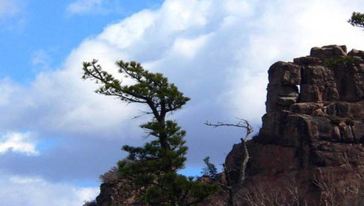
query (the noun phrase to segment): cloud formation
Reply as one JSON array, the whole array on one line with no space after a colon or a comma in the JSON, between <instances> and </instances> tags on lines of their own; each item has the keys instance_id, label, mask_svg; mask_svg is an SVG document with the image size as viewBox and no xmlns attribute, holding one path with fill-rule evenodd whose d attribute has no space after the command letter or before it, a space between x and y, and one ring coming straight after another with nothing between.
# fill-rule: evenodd
<instances>
[{"instance_id":1,"label":"cloud formation","mask_svg":"<svg viewBox=\"0 0 364 206\"><path fill-rule=\"evenodd\" d=\"M0 138L0 155L4 154L8 152L22 153L26 155L32 156L35 155L39 155L39 151L36 148L36 143L32 141L31 135L28 133L11 132L4 135Z\"/></svg>"},{"instance_id":2,"label":"cloud formation","mask_svg":"<svg viewBox=\"0 0 364 206\"><path fill-rule=\"evenodd\" d=\"M57 206L78 206L82 205L86 201L90 201L94 199L98 192L98 188L86 187L79 187L68 184L56 183L51 183L46 181L41 178L37 177L26 177L14 176L8 175L1 173L0 184L0 197L2 205L11 206L50 206L48 205Z\"/></svg>"}]
</instances>

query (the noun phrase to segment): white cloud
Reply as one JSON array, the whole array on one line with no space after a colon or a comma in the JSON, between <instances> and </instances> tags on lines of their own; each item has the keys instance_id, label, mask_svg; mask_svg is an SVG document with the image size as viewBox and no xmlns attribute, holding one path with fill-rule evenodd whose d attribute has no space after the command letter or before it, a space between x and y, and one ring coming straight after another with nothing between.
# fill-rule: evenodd
<instances>
[{"instance_id":1,"label":"white cloud","mask_svg":"<svg viewBox=\"0 0 364 206\"><path fill-rule=\"evenodd\" d=\"M182 57L190 58L195 57L196 53L198 52L200 48L202 48L207 41L208 39L208 35L204 35L206 36L198 36L198 37L193 39L181 38L176 39L172 47L172 52L175 53L177 54L175 55L179 55Z\"/></svg>"},{"instance_id":2,"label":"white cloud","mask_svg":"<svg viewBox=\"0 0 364 206\"><path fill-rule=\"evenodd\" d=\"M154 26L156 21L157 16L154 12L147 10L143 10L118 23L107 26L101 34L95 39L91 39L90 43L95 43L95 40L100 40L100 43L107 44L118 49L125 49L132 46L136 44L141 40L148 30Z\"/></svg>"},{"instance_id":3,"label":"white cloud","mask_svg":"<svg viewBox=\"0 0 364 206\"><path fill-rule=\"evenodd\" d=\"M8 106L10 103L10 98L15 94L13 93L17 93L19 88L16 87L11 81L12 80L6 79L2 79L4 80L0 80L0 109L2 105L3 106Z\"/></svg>"},{"instance_id":4,"label":"white cloud","mask_svg":"<svg viewBox=\"0 0 364 206\"><path fill-rule=\"evenodd\" d=\"M69 59L76 59L69 63L69 67L62 70L54 71L46 71L38 74L35 80L27 87L23 87L13 82L4 80L0 82L0 90L5 92L0 94L0 111L4 115L0 116L0 130L16 130L20 129L34 130L41 133L62 134L76 135L97 134L109 134L122 129L119 124L124 120L129 120L136 114L132 112L133 105L127 106L122 104L115 98L109 98L93 93L97 87L94 83L82 80L81 66L83 60L90 60L98 56L98 53L90 52L89 56L78 57L77 54ZM107 62L110 67L114 68L113 60L99 58ZM102 53L102 48L97 45L93 45L93 49ZM100 135L103 139L106 135Z\"/></svg>"},{"instance_id":5,"label":"white cloud","mask_svg":"<svg viewBox=\"0 0 364 206\"><path fill-rule=\"evenodd\" d=\"M39 151L37 151L35 143L31 137L30 133L9 132L4 135L0 138L0 155L9 152L21 153L32 156L37 155L39 155Z\"/></svg>"},{"instance_id":6,"label":"white cloud","mask_svg":"<svg viewBox=\"0 0 364 206\"><path fill-rule=\"evenodd\" d=\"M0 197L2 205L11 206L50 206L48 205L57 206L80 206L86 201L90 201L94 199L97 195L99 191L98 188L88 187L84 187L74 186L69 184L63 183L54 183L46 181L39 177L33 177L15 176L3 174L0 174Z\"/></svg>"}]
</instances>

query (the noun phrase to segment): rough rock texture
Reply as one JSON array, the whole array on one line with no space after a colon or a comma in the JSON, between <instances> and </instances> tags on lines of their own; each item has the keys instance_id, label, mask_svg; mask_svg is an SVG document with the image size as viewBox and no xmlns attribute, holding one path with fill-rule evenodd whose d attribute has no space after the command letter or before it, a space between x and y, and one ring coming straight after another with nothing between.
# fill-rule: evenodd
<instances>
[{"instance_id":1,"label":"rough rock texture","mask_svg":"<svg viewBox=\"0 0 364 206\"><path fill-rule=\"evenodd\" d=\"M113 167L112 169L101 176L103 182L100 187L100 193L96 199L96 206L133 206L143 206L143 204L135 201L136 192L131 189L131 183L124 179L120 179L118 176L118 172L116 167Z\"/></svg>"},{"instance_id":2,"label":"rough rock texture","mask_svg":"<svg viewBox=\"0 0 364 206\"><path fill-rule=\"evenodd\" d=\"M254 201L263 201L264 205L328 205L345 205L349 206L364 205L364 62L364 51L353 50L347 53L345 46L328 45L321 48L312 48L309 56L297 58L290 62L277 62L269 68L269 82L267 89L266 113L262 118L263 124L258 136L248 142L250 157L247 170L248 177L242 185L235 186L234 197L235 205L253 205ZM239 145L235 145L225 161L227 166L233 168L240 164L238 157L244 154L239 149Z\"/></svg>"}]
</instances>

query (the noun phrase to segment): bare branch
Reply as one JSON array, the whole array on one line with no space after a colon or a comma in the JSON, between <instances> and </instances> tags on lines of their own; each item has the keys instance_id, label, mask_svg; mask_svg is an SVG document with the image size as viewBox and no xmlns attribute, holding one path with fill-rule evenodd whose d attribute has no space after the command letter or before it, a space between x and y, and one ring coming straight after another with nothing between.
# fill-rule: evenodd
<instances>
[{"instance_id":1,"label":"bare branch","mask_svg":"<svg viewBox=\"0 0 364 206\"><path fill-rule=\"evenodd\" d=\"M233 192L233 188L237 185L241 185L244 181L246 177L246 168L250 157L248 149L246 142L249 135L253 132L253 128L252 127L248 121L244 119L238 119L240 120L236 123L228 123L220 122L214 123L206 122L205 125L210 126L215 128L220 127L236 127L240 128L245 129L246 133L244 137L240 138L243 149L242 157L243 161L242 160L241 164L238 169L235 169L235 171L238 170L239 178L237 183L233 183L230 178L229 176L232 171L224 165L224 171L226 181L228 186L222 189L228 190L229 194L229 198L228 203L229 206L234 204L234 200L235 198Z\"/></svg>"},{"instance_id":2,"label":"bare branch","mask_svg":"<svg viewBox=\"0 0 364 206\"><path fill-rule=\"evenodd\" d=\"M230 127L236 127L245 129L246 131L245 137L241 138L242 141L245 141L250 134L253 133L253 128L247 120L243 119L238 119L240 120L236 123L228 123L220 122L214 123L206 122L205 125L210 126L215 128L220 127L225 127L223 126Z\"/></svg>"}]
</instances>

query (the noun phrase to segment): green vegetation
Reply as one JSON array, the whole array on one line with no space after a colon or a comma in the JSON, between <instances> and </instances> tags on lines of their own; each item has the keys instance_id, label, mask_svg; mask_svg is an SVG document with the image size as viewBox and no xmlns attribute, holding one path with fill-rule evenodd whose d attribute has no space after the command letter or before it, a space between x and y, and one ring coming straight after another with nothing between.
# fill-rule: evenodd
<instances>
[{"instance_id":1,"label":"green vegetation","mask_svg":"<svg viewBox=\"0 0 364 206\"><path fill-rule=\"evenodd\" d=\"M149 121L139 126L153 139L142 147L135 147L127 145L123 146L123 150L129 155L118 163L118 172L119 178L126 180L131 188L135 191L136 200L141 201L149 205L168 206L181 206L194 205L203 200L217 189L216 185L193 178L181 175L176 172L183 167L186 160L187 149L184 138L186 132L180 128L175 121L166 119L169 114L182 108L189 100L175 85L168 82L168 79L159 73L153 73L146 70L138 63L118 61L119 73L132 80L134 84L127 85L102 69L95 59L93 62L85 62L83 66L84 73L83 78L95 80L101 85L96 92L105 95L118 97L122 101L129 103L137 103L149 106L149 111L145 114L150 114L154 117Z\"/></svg>"},{"instance_id":2,"label":"green vegetation","mask_svg":"<svg viewBox=\"0 0 364 206\"><path fill-rule=\"evenodd\" d=\"M358 27L363 27L364 29L364 14L359 12L353 12L351 18L347 21L352 25Z\"/></svg>"}]
</instances>

